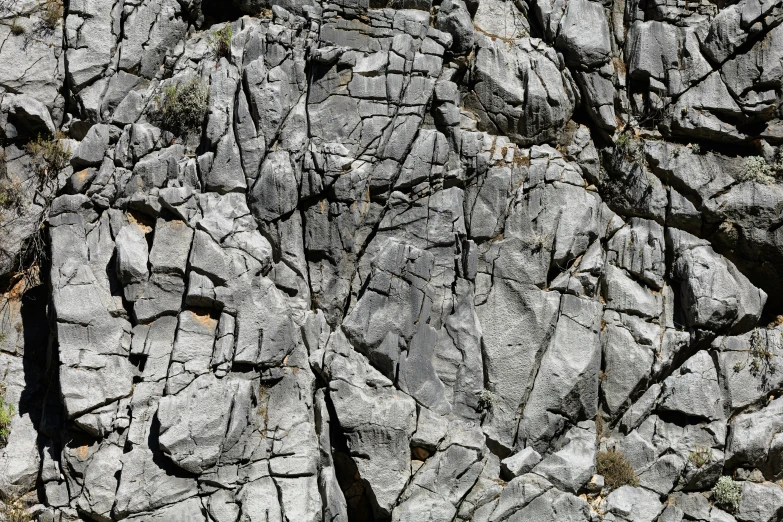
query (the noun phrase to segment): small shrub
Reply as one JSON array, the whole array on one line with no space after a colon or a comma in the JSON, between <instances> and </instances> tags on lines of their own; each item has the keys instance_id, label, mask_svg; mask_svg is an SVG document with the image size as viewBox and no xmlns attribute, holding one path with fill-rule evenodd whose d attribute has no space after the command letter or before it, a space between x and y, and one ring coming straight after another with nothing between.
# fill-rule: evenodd
<instances>
[{"instance_id":1,"label":"small shrub","mask_svg":"<svg viewBox=\"0 0 783 522\"><path fill-rule=\"evenodd\" d=\"M231 50L231 41L233 34L232 29L230 25L227 25L220 29L213 31L209 38L209 42L213 49L213 51L218 59L221 57L229 57Z\"/></svg>"},{"instance_id":2,"label":"small shrub","mask_svg":"<svg viewBox=\"0 0 783 522\"><path fill-rule=\"evenodd\" d=\"M596 433L596 437L599 441L602 437L604 432L605 426L604 420L602 416L598 414L595 419Z\"/></svg>"},{"instance_id":3,"label":"small shrub","mask_svg":"<svg viewBox=\"0 0 783 522\"><path fill-rule=\"evenodd\" d=\"M487 411L491 410L493 406L496 399L494 394L490 390L482 389L478 394L478 406L481 411Z\"/></svg>"},{"instance_id":4,"label":"small shrub","mask_svg":"<svg viewBox=\"0 0 783 522\"><path fill-rule=\"evenodd\" d=\"M2 511L0 511L4 516L4 520L7 522L33 522L33 516L22 504L19 500L4 500L2 504Z\"/></svg>"},{"instance_id":5,"label":"small shrub","mask_svg":"<svg viewBox=\"0 0 783 522\"><path fill-rule=\"evenodd\" d=\"M7 444L10 433L10 429L11 421L15 412L14 405L6 402L5 395L5 390L4 386L0 386L0 446L4 447Z\"/></svg>"},{"instance_id":6,"label":"small shrub","mask_svg":"<svg viewBox=\"0 0 783 522\"><path fill-rule=\"evenodd\" d=\"M714 503L730 509L731 511L735 511L738 509L742 494L741 485L728 476L722 476L715 485L712 490Z\"/></svg>"},{"instance_id":7,"label":"small shrub","mask_svg":"<svg viewBox=\"0 0 783 522\"><path fill-rule=\"evenodd\" d=\"M688 458L690 462L694 464L698 468L700 468L707 464L711 461L713 456L712 449L708 447L696 446L695 450L691 452Z\"/></svg>"},{"instance_id":8,"label":"small shrub","mask_svg":"<svg viewBox=\"0 0 783 522\"><path fill-rule=\"evenodd\" d=\"M41 19L46 27L53 29L56 27L62 18L63 12L62 0L43 0L40 10Z\"/></svg>"},{"instance_id":9,"label":"small shrub","mask_svg":"<svg viewBox=\"0 0 783 522\"><path fill-rule=\"evenodd\" d=\"M69 148L65 147L61 141L56 139L52 140L44 138L40 135L36 139L30 142L25 147L28 153L31 154L33 165L39 177L39 180L43 182L53 179L58 175L60 171L67 167L70 160L70 152Z\"/></svg>"},{"instance_id":10,"label":"small shrub","mask_svg":"<svg viewBox=\"0 0 783 522\"><path fill-rule=\"evenodd\" d=\"M773 176L773 169L762 156L751 156L746 159L745 164L745 170L742 174L741 181L753 181L764 184L770 184L774 183L775 179Z\"/></svg>"},{"instance_id":11,"label":"small shrub","mask_svg":"<svg viewBox=\"0 0 783 522\"><path fill-rule=\"evenodd\" d=\"M631 142L631 136L627 133L621 133L617 138L615 142L615 146L621 151L623 151L630 148Z\"/></svg>"},{"instance_id":12,"label":"small shrub","mask_svg":"<svg viewBox=\"0 0 783 522\"><path fill-rule=\"evenodd\" d=\"M636 163L641 165L645 164L644 147L643 141L635 138L628 132L624 132L619 135L615 141L615 152L620 155L628 161Z\"/></svg>"},{"instance_id":13,"label":"small shrub","mask_svg":"<svg viewBox=\"0 0 783 522\"><path fill-rule=\"evenodd\" d=\"M183 135L201 126L207 109L208 92L205 86L196 78L184 84L172 84L165 87L162 99L158 99L161 123L164 128L178 135Z\"/></svg>"},{"instance_id":14,"label":"small shrub","mask_svg":"<svg viewBox=\"0 0 783 522\"><path fill-rule=\"evenodd\" d=\"M18 23L18 22L17 18L14 18L10 27L10 30L13 35L18 36L24 34L25 30L24 26Z\"/></svg>"},{"instance_id":15,"label":"small shrub","mask_svg":"<svg viewBox=\"0 0 783 522\"><path fill-rule=\"evenodd\" d=\"M598 473L604 477L606 486L613 490L625 485L638 486L638 479L635 474L633 467L623 453L615 450L609 451L600 451L597 456L596 468Z\"/></svg>"},{"instance_id":16,"label":"small shrub","mask_svg":"<svg viewBox=\"0 0 783 522\"><path fill-rule=\"evenodd\" d=\"M10 182L1 186L0 187L0 210L8 209L17 206L21 200L21 192L20 188L17 184Z\"/></svg>"},{"instance_id":17,"label":"small shrub","mask_svg":"<svg viewBox=\"0 0 783 522\"><path fill-rule=\"evenodd\" d=\"M749 353L751 360L749 367L749 371L754 377L758 377L759 375L766 376L767 373L772 374L776 373L776 365L773 361L774 357L773 353L767 350L766 342L762 337L761 333L757 327L751 334L750 341L750 348Z\"/></svg>"},{"instance_id":18,"label":"small shrub","mask_svg":"<svg viewBox=\"0 0 783 522\"><path fill-rule=\"evenodd\" d=\"M701 152L700 145L697 143L693 143L695 144L691 144L691 149L694 154L698 154Z\"/></svg>"}]
</instances>

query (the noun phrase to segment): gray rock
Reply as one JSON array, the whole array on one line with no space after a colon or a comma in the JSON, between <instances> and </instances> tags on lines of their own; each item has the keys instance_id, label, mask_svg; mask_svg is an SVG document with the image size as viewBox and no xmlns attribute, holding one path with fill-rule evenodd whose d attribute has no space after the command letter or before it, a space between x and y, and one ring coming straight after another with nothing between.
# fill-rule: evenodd
<instances>
[{"instance_id":1,"label":"gray rock","mask_svg":"<svg viewBox=\"0 0 783 522\"><path fill-rule=\"evenodd\" d=\"M556 41L557 49L562 49L567 59L570 63L584 67L595 67L608 61L611 50L610 33L603 5L589 0L568 0L562 17Z\"/></svg>"},{"instance_id":2,"label":"gray rock","mask_svg":"<svg viewBox=\"0 0 783 522\"><path fill-rule=\"evenodd\" d=\"M674 257L673 274L675 279L682 281L680 293L686 318L690 326L717 329L746 330L758 320L767 297L765 292L754 287L742 273L730 262L717 255L709 245L685 232L674 229L667 229L667 249L671 249Z\"/></svg>"},{"instance_id":3,"label":"gray rock","mask_svg":"<svg viewBox=\"0 0 783 522\"><path fill-rule=\"evenodd\" d=\"M393 520L441 520L445 517L453 517L456 513L456 506L476 481L484 466L482 455L484 440L478 428L455 422L450 427L453 431L444 441L440 450L423 465L412 479L412 484L406 488L399 506L394 509Z\"/></svg>"},{"instance_id":4,"label":"gray rock","mask_svg":"<svg viewBox=\"0 0 783 522\"><path fill-rule=\"evenodd\" d=\"M196 474L203 472L217 463L230 425L236 425L250 407L252 391L248 381L219 380L212 375L207 374L198 378L175 395L167 395L160 400L158 410L158 419L160 423L159 445L162 451L181 468Z\"/></svg>"},{"instance_id":5,"label":"gray rock","mask_svg":"<svg viewBox=\"0 0 783 522\"><path fill-rule=\"evenodd\" d=\"M527 17L515 3L511 3L500 0L485 0L480 2L470 1L466 3L476 28L483 33L509 39L514 39L530 35L530 25Z\"/></svg>"},{"instance_id":6,"label":"gray rock","mask_svg":"<svg viewBox=\"0 0 783 522\"><path fill-rule=\"evenodd\" d=\"M145 284L149 277L149 270L148 265L149 259L148 246L144 231L138 223L130 223L121 229L115 240L116 246L117 269L119 278L124 287L125 298L130 301L135 301L140 295Z\"/></svg>"},{"instance_id":7,"label":"gray rock","mask_svg":"<svg viewBox=\"0 0 783 522\"><path fill-rule=\"evenodd\" d=\"M77 168L81 168L100 165L109 146L110 136L110 129L108 125L102 124L98 124L91 127L87 134L76 149L70 162Z\"/></svg>"},{"instance_id":8,"label":"gray rock","mask_svg":"<svg viewBox=\"0 0 783 522\"><path fill-rule=\"evenodd\" d=\"M175 394L192 383L196 378L209 373L215 340L217 325L217 321L203 311L199 312L187 310L179 314L176 337L171 352L171 357L166 386L168 393ZM208 387L209 381L205 383L202 387ZM222 383L215 386L226 386Z\"/></svg>"},{"instance_id":9,"label":"gray rock","mask_svg":"<svg viewBox=\"0 0 783 522\"><path fill-rule=\"evenodd\" d=\"M121 467L120 459L122 455L122 448L109 443L101 445L97 452L92 454L88 465L85 469L83 475L83 488L77 502L78 508L99 520L111 520L111 512L114 504L117 485L116 476Z\"/></svg>"},{"instance_id":10,"label":"gray rock","mask_svg":"<svg viewBox=\"0 0 783 522\"><path fill-rule=\"evenodd\" d=\"M770 522L779 518L783 509L783 491L779 485L772 483L757 484L750 482L742 482L742 490L740 502L736 515L737 520L743 521L749 521Z\"/></svg>"},{"instance_id":11,"label":"gray rock","mask_svg":"<svg viewBox=\"0 0 783 522\"><path fill-rule=\"evenodd\" d=\"M288 0L235 0L222 11L213 0L70 0L61 16L58 2L0 1L0 377L4 404L14 405L7 445L0 450L0 494L22 499L41 520L226 521L331 522L353 520L486 522L634 520L750 522L781 519L779 395L783 256L780 105L783 8L772 0L728 2L443 0L296 2ZM202 128L178 137L156 126L167 86L194 79L210 89ZM615 448L628 457L640 484L611 491L595 469L596 452ZM30 139L54 137L67 132L68 165L56 173L25 146ZM742 481L741 508L731 515L714 505L710 490L723 473Z\"/></svg>"},{"instance_id":12,"label":"gray rock","mask_svg":"<svg viewBox=\"0 0 783 522\"><path fill-rule=\"evenodd\" d=\"M199 498L190 498L181 502L168 506L162 508L150 513L144 513L128 517L123 520L139 522L145 521L166 522L170 521L173 522L206 522L208 519L204 517L202 504Z\"/></svg>"},{"instance_id":13,"label":"gray rock","mask_svg":"<svg viewBox=\"0 0 783 522\"><path fill-rule=\"evenodd\" d=\"M197 487L194 479L170 473L160 465L159 456L154 455L149 449L139 448L124 454L120 457L121 467L120 479L116 494L116 500L113 511L114 515L123 518L129 515L155 509L185 500L197 494Z\"/></svg>"},{"instance_id":14,"label":"gray rock","mask_svg":"<svg viewBox=\"0 0 783 522\"><path fill-rule=\"evenodd\" d=\"M294 175L289 154L284 151L278 151L268 154L263 163L257 180L252 189L250 200L250 207L257 219L264 221L272 221L294 210L297 206L298 198L297 180Z\"/></svg>"},{"instance_id":15,"label":"gray rock","mask_svg":"<svg viewBox=\"0 0 783 522\"><path fill-rule=\"evenodd\" d=\"M324 368L331 376L329 395L334 405L338 420L363 481L373 491L373 510L380 514L389 513L406 484L410 473L410 441L416 425L415 402L408 396L394 388L389 380L371 366L357 353L353 351L344 336L337 331L330 339L324 359Z\"/></svg>"},{"instance_id":16,"label":"gray rock","mask_svg":"<svg viewBox=\"0 0 783 522\"><path fill-rule=\"evenodd\" d=\"M659 289L663 286L665 271L665 260L664 256L665 244L663 227L654 221L646 220L639 218L632 218L629 224L617 231L611 238L607 247L607 261L619 267L623 268L655 289Z\"/></svg>"},{"instance_id":17,"label":"gray rock","mask_svg":"<svg viewBox=\"0 0 783 522\"><path fill-rule=\"evenodd\" d=\"M600 354L598 331L600 327L600 308L596 302L565 295L562 299L560 314L549 348L541 361L537 377L521 419L519 438L542 453L551 447L553 434L562 429L566 420L574 422L581 418L593 418L597 412L598 392L598 373ZM549 414L554 403L559 404L559 414ZM566 346L580 346L579 351L566 351ZM589 480L590 473L585 480Z\"/></svg>"},{"instance_id":18,"label":"gray rock","mask_svg":"<svg viewBox=\"0 0 783 522\"><path fill-rule=\"evenodd\" d=\"M488 129L507 135L514 142L524 145L539 143L555 138L558 127L570 118L576 100L572 79L559 63L554 51L542 42L526 38L517 40L511 45L479 36L475 65L476 85L474 89L480 106L487 112L481 123ZM537 74L530 74L534 69Z\"/></svg>"},{"instance_id":19,"label":"gray rock","mask_svg":"<svg viewBox=\"0 0 783 522\"><path fill-rule=\"evenodd\" d=\"M8 440L4 447L0 451L0 491L10 497L19 497L33 489L35 485L41 460L37 443L37 432L30 415L15 415L10 419Z\"/></svg>"},{"instance_id":20,"label":"gray rock","mask_svg":"<svg viewBox=\"0 0 783 522\"><path fill-rule=\"evenodd\" d=\"M594 423L590 421L586 421L568 431L563 440L563 447L545 458L533 468L532 472L542 476L559 489L575 493L583 488L595 473L595 457L597 453L597 442Z\"/></svg>"},{"instance_id":21,"label":"gray rock","mask_svg":"<svg viewBox=\"0 0 783 522\"><path fill-rule=\"evenodd\" d=\"M466 6L462 0L445 0L440 6L436 20L436 27L440 30L451 34L453 38L451 49L456 55L467 54L472 50L474 42L474 37L473 22Z\"/></svg>"},{"instance_id":22,"label":"gray rock","mask_svg":"<svg viewBox=\"0 0 783 522\"><path fill-rule=\"evenodd\" d=\"M688 416L705 418L709 420L723 419L723 404L721 391L718 382L718 375L710 355L704 351L700 351L688 360L680 367L679 371L665 380L659 402L659 410L677 412Z\"/></svg>"},{"instance_id":23,"label":"gray rock","mask_svg":"<svg viewBox=\"0 0 783 522\"><path fill-rule=\"evenodd\" d=\"M217 151L212 162L204 173L205 165L201 164L203 183L205 190L217 192L221 194L238 191L244 192L247 187L244 173L241 166L240 152L232 131L230 131L217 142Z\"/></svg>"},{"instance_id":24,"label":"gray rock","mask_svg":"<svg viewBox=\"0 0 783 522\"><path fill-rule=\"evenodd\" d=\"M758 402L763 398L768 390L777 386L783 377L773 366L779 349L779 327L772 329L756 329L740 336L719 337L713 341L712 346L720 350L717 359L721 379L725 383L727 406L733 412Z\"/></svg>"},{"instance_id":25,"label":"gray rock","mask_svg":"<svg viewBox=\"0 0 783 522\"><path fill-rule=\"evenodd\" d=\"M138 322L147 322L165 314L172 315L176 313L182 302L182 298L185 288L184 282L181 276L175 274L153 273L139 294L134 305L133 311Z\"/></svg>"},{"instance_id":26,"label":"gray rock","mask_svg":"<svg viewBox=\"0 0 783 522\"><path fill-rule=\"evenodd\" d=\"M552 488L534 499L528 504L514 513L510 520L539 520L543 522L566 521L580 521L589 519L589 506L586 501L568 493L564 493ZM493 515L491 520L500 520Z\"/></svg>"},{"instance_id":27,"label":"gray rock","mask_svg":"<svg viewBox=\"0 0 783 522\"><path fill-rule=\"evenodd\" d=\"M658 499L657 494L645 489L626 485L619 488L611 493L604 499L602 506L606 520L620 521L651 522L655 520L662 511L663 506Z\"/></svg>"},{"instance_id":28,"label":"gray rock","mask_svg":"<svg viewBox=\"0 0 783 522\"><path fill-rule=\"evenodd\" d=\"M401 349L411 342L418 329L416 325L424 311L425 315L431 306L431 295L427 285L434 261L432 255L415 247L388 240L383 247L375 262L367 290L344 321L343 326L346 336L359 346L368 356L371 362L388 377L395 377ZM425 328L421 335L431 335Z\"/></svg>"},{"instance_id":29,"label":"gray rock","mask_svg":"<svg viewBox=\"0 0 783 522\"><path fill-rule=\"evenodd\" d=\"M17 133L31 137L40 135L53 137L56 129L46 105L34 98L23 94L4 94L0 103L0 110L10 117L10 123L14 128L5 127L4 131L6 136L11 137Z\"/></svg>"},{"instance_id":30,"label":"gray rock","mask_svg":"<svg viewBox=\"0 0 783 522\"><path fill-rule=\"evenodd\" d=\"M726 446L727 465L736 465L741 463L750 468L758 468L766 472L769 477L776 476L779 472L774 470L775 466L774 462L778 462L781 456L781 443L782 439L780 433L782 429L779 413L783 407L783 398L779 398L770 402L767 407L754 413L742 413L735 418L730 425Z\"/></svg>"},{"instance_id":31,"label":"gray rock","mask_svg":"<svg viewBox=\"0 0 783 522\"><path fill-rule=\"evenodd\" d=\"M501 461L501 469L506 475L512 479L521 475L525 474L536 466L541 460L541 456L533 448L528 447Z\"/></svg>"},{"instance_id":32,"label":"gray rock","mask_svg":"<svg viewBox=\"0 0 783 522\"><path fill-rule=\"evenodd\" d=\"M154 273L173 273L185 275L189 253L194 232L185 222L177 220L166 221L158 218L154 232L153 244L149 254L149 262Z\"/></svg>"}]
</instances>

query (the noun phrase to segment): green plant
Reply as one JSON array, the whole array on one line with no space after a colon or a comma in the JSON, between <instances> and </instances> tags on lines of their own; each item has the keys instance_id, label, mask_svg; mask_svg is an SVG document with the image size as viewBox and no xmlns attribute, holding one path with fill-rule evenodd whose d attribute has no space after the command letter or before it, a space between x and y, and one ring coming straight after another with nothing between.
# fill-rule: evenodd
<instances>
[{"instance_id":1,"label":"green plant","mask_svg":"<svg viewBox=\"0 0 783 522\"><path fill-rule=\"evenodd\" d=\"M32 162L41 182L43 182L54 179L68 164L70 160L70 150L60 139L47 139L40 135L34 140L29 142L25 147L27 151L32 157Z\"/></svg>"},{"instance_id":2,"label":"green plant","mask_svg":"<svg viewBox=\"0 0 783 522\"><path fill-rule=\"evenodd\" d=\"M633 467L624 454L613 449L609 451L600 451L597 456L596 463L596 467L597 473L603 476L605 481L606 486L613 490L625 485L637 486L639 482L634 471Z\"/></svg>"},{"instance_id":3,"label":"green plant","mask_svg":"<svg viewBox=\"0 0 783 522\"><path fill-rule=\"evenodd\" d=\"M207 109L208 92L205 86L197 78L186 83L168 85L164 88L162 98L158 97L158 103L161 123L164 128L178 135L183 135L201 126Z\"/></svg>"},{"instance_id":4,"label":"green plant","mask_svg":"<svg viewBox=\"0 0 783 522\"><path fill-rule=\"evenodd\" d=\"M630 134L626 133L621 133L617 138L615 142L615 146L622 151L629 148L631 143L631 139Z\"/></svg>"},{"instance_id":5,"label":"green plant","mask_svg":"<svg viewBox=\"0 0 783 522\"><path fill-rule=\"evenodd\" d=\"M730 509L735 512L738 509L742 494L741 485L728 476L722 476L715 485L712 490L713 498L714 503Z\"/></svg>"},{"instance_id":6,"label":"green plant","mask_svg":"<svg viewBox=\"0 0 783 522\"><path fill-rule=\"evenodd\" d=\"M230 56L231 48L231 41L233 34L230 24L223 27L223 28L213 31L209 38L209 42L217 58Z\"/></svg>"},{"instance_id":7,"label":"green plant","mask_svg":"<svg viewBox=\"0 0 783 522\"><path fill-rule=\"evenodd\" d=\"M0 183L0 210L8 209L17 206L21 201L21 188L19 184L8 181L4 183Z\"/></svg>"},{"instance_id":8,"label":"green plant","mask_svg":"<svg viewBox=\"0 0 783 522\"><path fill-rule=\"evenodd\" d=\"M762 156L752 156L745 159L745 170L741 176L741 181L754 181L759 183L768 184L774 183L775 179L773 176L773 169Z\"/></svg>"},{"instance_id":9,"label":"green plant","mask_svg":"<svg viewBox=\"0 0 783 522\"><path fill-rule=\"evenodd\" d=\"M0 510L6 522L31 522L34 520L32 515L22 504L19 500L13 500L7 499L2 501L2 510Z\"/></svg>"},{"instance_id":10,"label":"green plant","mask_svg":"<svg viewBox=\"0 0 783 522\"><path fill-rule=\"evenodd\" d=\"M698 469L705 465L711 462L713 456L712 449L708 447L700 446L696 446L695 450L691 452L688 458L690 462L694 464Z\"/></svg>"},{"instance_id":11,"label":"green plant","mask_svg":"<svg viewBox=\"0 0 783 522\"><path fill-rule=\"evenodd\" d=\"M478 406L481 411L487 411L491 410L496 400L495 394L488 390L484 389L478 392Z\"/></svg>"},{"instance_id":12,"label":"green plant","mask_svg":"<svg viewBox=\"0 0 783 522\"><path fill-rule=\"evenodd\" d=\"M693 143L695 144L691 144L691 149L694 154L698 154L701 152L700 145L697 143Z\"/></svg>"},{"instance_id":13,"label":"green plant","mask_svg":"<svg viewBox=\"0 0 783 522\"><path fill-rule=\"evenodd\" d=\"M6 446L10 432L10 427L12 419L15 413L14 405L6 402L4 385L0 385L0 446Z\"/></svg>"},{"instance_id":14,"label":"green plant","mask_svg":"<svg viewBox=\"0 0 783 522\"><path fill-rule=\"evenodd\" d=\"M62 18L63 12L62 0L44 0L40 8L41 19L45 26L53 30L58 24Z\"/></svg>"},{"instance_id":15,"label":"green plant","mask_svg":"<svg viewBox=\"0 0 783 522\"><path fill-rule=\"evenodd\" d=\"M762 337L760 330L756 327L751 334L750 339L750 348L749 353L751 360L749 367L749 371L754 377L763 376L767 373L774 374L776 371L776 364L773 362L774 354L767 349L766 341Z\"/></svg>"},{"instance_id":16,"label":"green plant","mask_svg":"<svg viewBox=\"0 0 783 522\"><path fill-rule=\"evenodd\" d=\"M643 141L633 137L630 132L624 132L619 134L615 141L615 152L620 155L628 161L643 165L646 163L644 153L644 145Z\"/></svg>"}]
</instances>

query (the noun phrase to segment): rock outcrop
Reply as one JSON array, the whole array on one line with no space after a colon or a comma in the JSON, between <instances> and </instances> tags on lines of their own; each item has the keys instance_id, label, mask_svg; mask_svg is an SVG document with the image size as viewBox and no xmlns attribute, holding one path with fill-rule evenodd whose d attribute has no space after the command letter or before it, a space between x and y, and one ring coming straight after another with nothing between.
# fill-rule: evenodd
<instances>
[{"instance_id":1,"label":"rock outcrop","mask_svg":"<svg viewBox=\"0 0 783 522\"><path fill-rule=\"evenodd\" d=\"M780 1L410 0L388 2L349 0L0 0L0 498L0 521L16 509L40 521L336 522L669 521L783 521L783 227L783 5ZM732 476L729 490L714 488L722 476Z\"/></svg>"}]
</instances>

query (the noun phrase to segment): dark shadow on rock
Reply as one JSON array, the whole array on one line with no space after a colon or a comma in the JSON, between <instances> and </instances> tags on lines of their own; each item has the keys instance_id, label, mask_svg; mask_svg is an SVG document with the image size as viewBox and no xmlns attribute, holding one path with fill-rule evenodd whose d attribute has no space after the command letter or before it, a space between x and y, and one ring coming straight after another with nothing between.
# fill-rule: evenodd
<instances>
[{"instance_id":1,"label":"dark shadow on rock","mask_svg":"<svg viewBox=\"0 0 783 522\"><path fill-rule=\"evenodd\" d=\"M22 323L24 344L23 363L25 385L19 401L19 414L29 414L37 428L38 426L48 386L48 378L52 368L47 364L48 354L48 347L50 334L47 315L47 308L48 294L46 285L42 284L26 291L22 297L21 317Z\"/></svg>"}]
</instances>

